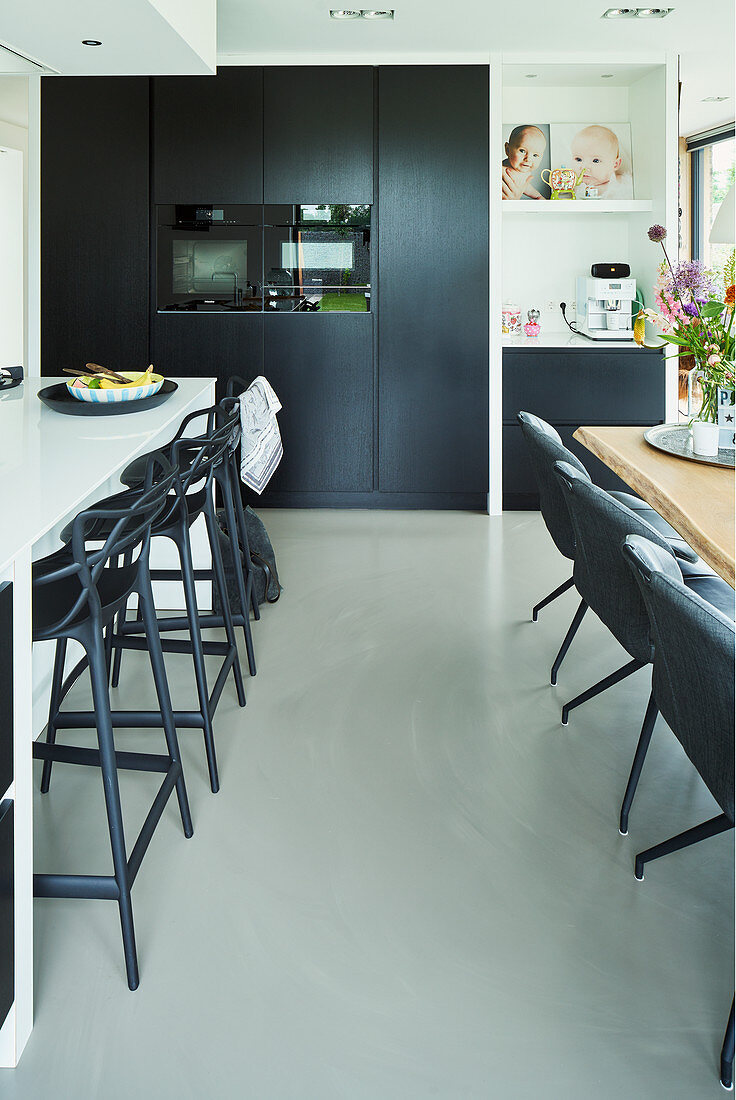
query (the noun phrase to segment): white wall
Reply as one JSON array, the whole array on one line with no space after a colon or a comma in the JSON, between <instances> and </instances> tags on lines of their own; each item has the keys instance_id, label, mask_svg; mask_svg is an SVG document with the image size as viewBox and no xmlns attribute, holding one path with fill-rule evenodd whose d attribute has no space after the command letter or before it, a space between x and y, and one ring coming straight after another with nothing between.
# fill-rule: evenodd
<instances>
[{"instance_id":1,"label":"white wall","mask_svg":"<svg viewBox=\"0 0 736 1100\"><path fill-rule=\"evenodd\" d=\"M0 147L8 151L0 156L0 325L0 366L23 365L27 370L28 358L26 319L28 314L27 289L27 267L25 258L28 254L28 127L16 124L23 112L19 110L19 84L27 85L27 78L0 77Z\"/></svg>"}]
</instances>

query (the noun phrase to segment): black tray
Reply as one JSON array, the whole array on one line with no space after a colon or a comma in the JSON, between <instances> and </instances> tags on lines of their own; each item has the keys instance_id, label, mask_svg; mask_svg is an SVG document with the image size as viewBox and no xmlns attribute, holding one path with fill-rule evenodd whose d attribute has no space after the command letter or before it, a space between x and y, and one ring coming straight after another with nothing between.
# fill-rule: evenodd
<instances>
[{"instance_id":1,"label":"black tray","mask_svg":"<svg viewBox=\"0 0 736 1100\"><path fill-rule=\"evenodd\" d=\"M127 402L105 403L92 403L79 400L70 394L65 383L61 383L46 387L38 392L38 398L48 407L57 412L71 415L86 416L118 415L151 409L159 405L178 389L177 383L167 378L158 392L151 396Z\"/></svg>"}]
</instances>

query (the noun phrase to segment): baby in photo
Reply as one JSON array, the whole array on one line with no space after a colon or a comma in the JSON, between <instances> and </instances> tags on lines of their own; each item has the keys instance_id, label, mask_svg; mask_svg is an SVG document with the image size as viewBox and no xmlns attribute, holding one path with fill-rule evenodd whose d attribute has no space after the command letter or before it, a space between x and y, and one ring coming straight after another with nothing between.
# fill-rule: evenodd
<instances>
[{"instance_id":1,"label":"baby in photo","mask_svg":"<svg viewBox=\"0 0 736 1100\"><path fill-rule=\"evenodd\" d=\"M600 125L589 125L580 130L573 138L571 142L572 165L578 174L583 171L582 187L587 188L598 188L598 198L617 199L633 198L633 182L631 170L623 157L618 137L610 128Z\"/></svg>"},{"instance_id":2,"label":"baby in photo","mask_svg":"<svg viewBox=\"0 0 736 1100\"><path fill-rule=\"evenodd\" d=\"M502 188L503 198L519 199L524 195L533 199L545 198L533 185L532 178L539 169L547 144L545 136L541 129L534 125L522 125L514 128L505 144L506 157L502 162L504 170L502 178Z\"/></svg>"}]
</instances>

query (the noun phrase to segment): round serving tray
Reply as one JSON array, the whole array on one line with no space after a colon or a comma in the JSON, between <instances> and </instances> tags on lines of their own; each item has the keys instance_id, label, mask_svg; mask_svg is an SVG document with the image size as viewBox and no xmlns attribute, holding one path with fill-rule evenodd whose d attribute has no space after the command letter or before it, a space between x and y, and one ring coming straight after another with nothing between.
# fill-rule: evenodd
<instances>
[{"instance_id":1,"label":"round serving tray","mask_svg":"<svg viewBox=\"0 0 736 1100\"><path fill-rule=\"evenodd\" d=\"M177 383L167 378L158 392L148 397L125 402L97 403L90 403L78 400L70 394L64 382L46 387L38 392L39 399L48 407L59 413L80 416L100 416L121 415L153 408L159 405L178 389Z\"/></svg>"},{"instance_id":2,"label":"round serving tray","mask_svg":"<svg viewBox=\"0 0 736 1100\"><path fill-rule=\"evenodd\" d=\"M687 425L675 424L662 424L647 429L644 433L645 440L653 447L674 456L703 464L734 469L736 466L734 449L720 449L717 456L702 456L693 452L691 429Z\"/></svg>"}]
</instances>

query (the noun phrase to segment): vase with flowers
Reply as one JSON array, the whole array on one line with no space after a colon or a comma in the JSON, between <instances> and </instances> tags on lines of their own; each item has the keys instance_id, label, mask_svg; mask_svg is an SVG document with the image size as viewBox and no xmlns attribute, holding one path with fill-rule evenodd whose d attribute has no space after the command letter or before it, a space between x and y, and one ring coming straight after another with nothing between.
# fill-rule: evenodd
<instances>
[{"instance_id":1,"label":"vase with flowers","mask_svg":"<svg viewBox=\"0 0 736 1100\"><path fill-rule=\"evenodd\" d=\"M655 224L648 231L649 240L662 246L664 260L654 289L657 309L643 309L637 316L634 326L634 338L638 344L645 345L644 330L646 320L656 325L664 342L676 345L678 357L690 358L692 366L688 380L689 412L692 417L692 397L697 382L702 396L699 410L692 421L694 452L705 455L717 455L719 440L719 409L733 404L734 378L734 254L730 258L719 278L698 261L682 261L673 267L665 247L666 229Z\"/></svg>"}]
</instances>

